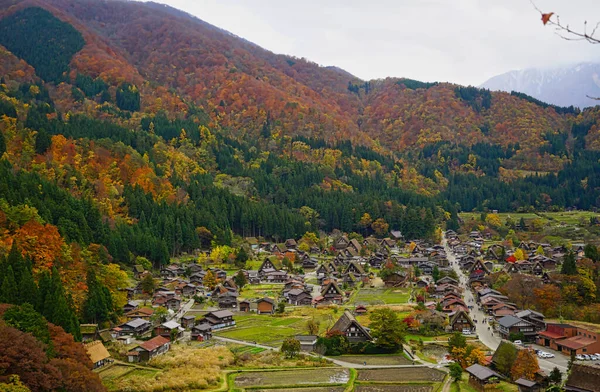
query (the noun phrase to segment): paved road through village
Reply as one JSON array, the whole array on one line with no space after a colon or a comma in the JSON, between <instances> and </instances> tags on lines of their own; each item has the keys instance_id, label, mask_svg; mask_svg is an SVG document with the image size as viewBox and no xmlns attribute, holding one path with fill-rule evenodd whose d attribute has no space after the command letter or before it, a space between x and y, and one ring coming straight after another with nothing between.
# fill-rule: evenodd
<instances>
[{"instance_id":1,"label":"paved road through village","mask_svg":"<svg viewBox=\"0 0 600 392\"><path fill-rule=\"evenodd\" d=\"M492 329L488 329L489 324L482 322L485 319L490 317L482 311L476 303L473 293L468 287L467 282L467 278L459 266L456 257L447 243L445 235L442 240L442 244L444 247L450 264L459 276L460 284L464 291L464 301L469 306L473 306L470 315L473 320L477 320L476 329L479 340L492 351L496 350L502 340L498 334L494 333ZM565 374L567 369L568 358L561 354L553 351L545 347L539 347L534 345L534 348L541 349L547 352L551 352L555 354L555 358L549 359L544 359L538 358L538 362L542 370L549 374L554 367L558 367Z\"/></svg>"}]
</instances>

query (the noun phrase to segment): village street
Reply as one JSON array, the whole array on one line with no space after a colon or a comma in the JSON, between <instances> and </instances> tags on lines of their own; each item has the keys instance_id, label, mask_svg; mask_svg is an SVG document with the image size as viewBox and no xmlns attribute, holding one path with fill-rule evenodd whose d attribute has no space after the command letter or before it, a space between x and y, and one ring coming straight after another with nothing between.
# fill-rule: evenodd
<instances>
[{"instance_id":1,"label":"village street","mask_svg":"<svg viewBox=\"0 0 600 392\"><path fill-rule=\"evenodd\" d=\"M445 236L442 237L442 244L444 247L451 266L455 270L459 277L460 286L464 291L464 300L467 305L474 307L470 312L471 317L476 323L476 332L480 341L491 350L495 351L502 340L498 333L494 331L487 322L484 325L483 320L490 317L490 316L483 312L476 302L473 293L467 284L468 278L463 272L460 267L456 257L447 243ZM567 373L567 368L568 358L562 354L548 349L547 347L540 347L532 344L533 348L543 350L555 354L555 358L543 359L538 357L538 362L541 369L548 374L552 371L554 367L558 367L563 373Z\"/></svg>"}]
</instances>

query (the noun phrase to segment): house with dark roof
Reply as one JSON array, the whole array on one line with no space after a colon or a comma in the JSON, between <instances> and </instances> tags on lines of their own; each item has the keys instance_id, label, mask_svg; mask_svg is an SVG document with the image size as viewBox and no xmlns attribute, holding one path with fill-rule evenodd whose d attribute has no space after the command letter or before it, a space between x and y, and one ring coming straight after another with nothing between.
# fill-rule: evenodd
<instances>
[{"instance_id":1,"label":"house with dark roof","mask_svg":"<svg viewBox=\"0 0 600 392\"><path fill-rule=\"evenodd\" d=\"M592 364L577 362L572 365L571 371L565 383L564 388L566 392L600 392L600 366L597 364Z\"/></svg>"},{"instance_id":2,"label":"house with dark roof","mask_svg":"<svg viewBox=\"0 0 600 392\"><path fill-rule=\"evenodd\" d=\"M199 321L198 325L207 324L211 326L212 330L214 330L229 327L235 325L235 321L233 318L233 313L228 310L218 310L220 311L215 311L205 314L204 318Z\"/></svg>"},{"instance_id":3,"label":"house with dark roof","mask_svg":"<svg viewBox=\"0 0 600 392\"><path fill-rule=\"evenodd\" d=\"M329 331L338 331L346 335L346 336L350 342L357 342L368 341L373 340L368 330L358 323L358 322L355 318L350 312L346 310Z\"/></svg>"},{"instance_id":4,"label":"house with dark roof","mask_svg":"<svg viewBox=\"0 0 600 392\"><path fill-rule=\"evenodd\" d=\"M238 305L237 300L238 294L237 292L233 292L227 291L227 292L220 294L217 299L218 305L220 309L237 309Z\"/></svg>"},{"instance_id":5,"label":"house with dark roof","mask_svg":"<svg viewBox=\"0 0 600 392\"><path fill-rule=\"evenodd\" d=\"M346 236L342 236L340 237L334 241L334 245L335 249L339 250L348 248L349 242L349 241L347 237Z\"/></svg>"},{"instance_id":6,"label":"house with dark roof","mask_svg":"<svg viewBox=\"0 0 600 392\"><path fill-rule=\"evenodd\" d=\"M466 311L462 310L459 310L451 316L449 322L449 326L452 331L456 331L461 332L466 329L470 331L475 331L475 326L473 322Z\"/></svg>"},{"instance_id":7,"label":"house with dark roof","mask_svg":"<svg viewBox=\"0 0 600 392\"><path fill-rule=\"evenodd\" d=\"M518 388L519 392L539 392L545 389L543 387L540 383L523 378L518 378L515 382Z\"/></svg>"},{"instance_id":8,"label":"house with dark roof","mask_svg":"<svg viewBox=\"0 0 600 392\"><path fill-rule=\"evenodd\" d=\"M152 325L149 321L139 318L127 322L120 325L114 330L117 332L117 336L132 335L140 336L144 334L149 331Z\"/></svg>"},{"instance_id":9,"label":"house with dark roof","mask_svg":"<svg viewBox=\"0 0 600 392\"><path fill-rule=\"evenodd\" d=\"M172 320L161 324L153 330L156 335L165 337L171 339L177 340L182 337L183 337L184 329L179 323L174 320Z\"/></svg>"},{"instance_id":10,"label":"house with dark roof","mask_svg":"<svg viewBox=\"0 0 600 392\"><path fill-rule=\"evenodd\" d=\"M315 350L317 344L318 336L314 335L296 335L295 338L296 339L300 342L300 350L304 352L311 352Z\"/></svg>"},{"instance_id":11,"label":"house with dark roof","mask_svg":"<svg viewBox=\"0 0 600 392\"><path fill-rule=\"evenodd\" d=\"M187 329L191 329L195 324L195 316L191 315L184 315L181 319L181 324L183 328Z\"/></svg>"},{"instance_id":12,"label":"house with dark roof","mask_svg":"<svg viewBox=\"0 0 600 392\"><path fill-rule=\"evenodd\" d=\"M251 302L248 300L243 300L239 302L239 311L242 312L250 312L251 308Z\"/></svg>"},{"instance_id":13,"label":"house with dark roof","mask_svg":"<svg viewBox=\"0 0 600 392\"><path fill-rule=\"evenodd\" d=\"M524 310L519 312L514 315L517 317L527 321L535 325L537 331L546 330L546 324L544 320L545 316L538 312L530 310Z\"/></svg>"},{"instance_id":14,"label":"house with dark roof","mask_svg":"<svg viewBox=\"0 0 600 392\"><path fill-rule=\"evenodd\" d=\"M470 385L479 391L484 391L487 385L495 383L499 381L502 377L501 375L492 370L479 364L475 364L465 369L465 370L469 375L469 385Z\"/></svg>"},{"instance_id":15,"label":"house with dark roof","mask_svg":"<svg viewBox=\"0 0 600 392\"><path fill-rule=\"evenodd\" d=\"M126 354L129 362L143 362L148 361L156 356L161 355L169 351L170 345L170 340L161 336L157 336L141 344Z\"/></svg>"},{"instance_id":16,"label":"house with dark roof","mask_svg":"<svg viewBox=\"0 0 600 392\"><path fill-rule=\"evenodd\" d=\"M509 339L510 334L516 335L522 333L524 336L524 340L529 341L534 340L537 334L536 330L535 325L530 322L514 316L504 316L498 320L498 330L500 334L503 339Z\"/></svg>"},{"instance_id":17,"label":"house with dark roof","mask_svg":"<svg viewBox=\"0 0 600 392\"><path fill-rule=\"evenodd\" d=\"M200 324L194 326L191 331L191 340L194 341L206 341L212 338L212 327L208 324Z\"/></svg>"},{"instance_id":18,"label":"house with dark roof","mask_svg":"<svg viewBox=\"0 0 600 392\"><path fill-rule=\"evenodd\" d=\"M321 294L324 298L324 302L335 304L342 304L343 300L344 293L334 281L330 281L321 289Z\"/></svg>"},{"instance_id":19,"label":"house with dark roof","mask_svg":"<svg viewBox=\"0 0 600 392\"><path fill-rule=\"evenodd\" d=\"M287 293L288 303L294 305L298 306L303 305L311 305L312 301L312 295L308 292L304 290L300 289L292 289Z\"/></svg>"},{"instance_id":20,"label":"house with dark roof","mask_svg":"<svg viewBox=\"0 0 600 392\"><path fill-rule=\"evenodd\" d=\"M365 272L362 266L358 262L354 261L351 261L347 266L344 272L344 274L352 273L360 276L365 274Z\"/></svg>"}]
</instances>

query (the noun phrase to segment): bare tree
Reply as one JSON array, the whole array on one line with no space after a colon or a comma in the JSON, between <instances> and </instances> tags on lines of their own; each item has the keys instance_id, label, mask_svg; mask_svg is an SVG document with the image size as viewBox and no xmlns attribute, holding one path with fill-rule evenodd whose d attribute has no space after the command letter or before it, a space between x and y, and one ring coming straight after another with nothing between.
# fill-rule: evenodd
<instances>
[{"instance_id":1,"label":"bare tree","mask_svg":"<svg viewBox=\"0 0 600 392\"><path fill-rule=\"evenodd\" d=\"M592 44L600 44L600 37L595 35L600 25L598 21L590 32L587 20L583 22L583 29L578 31L571 28L569 24L563 24L560 20L560 16L553 12L545 13L540 10L536 5L533 0L529 0L536 10L540 13L543 24L553 26L557 35L563 39L570 41L585 41ZM594 97L586 95L589 99L600 100L600 97Z\"/></svg>"},{"instance_id":2,"label":"bare tree","mask_svg":"<svg viewBox=\"0 0 600 392\"><path fill-rule=\"evenodd\" d=\"M554 27L557 35L566 40L573 41L586 41L592 44L600 44L600 37L596 36L596 32L600 26L600 22L597 22L591 31L590 30L587 21L584 21L582 30L573 29L569 24L563 24L560 20L560 16L553 12L545 13L540 10L536 5L533 0L529 0L536 10L540 13L542 21L544 25L550 25Z\"/></svg>"}]
</instances>

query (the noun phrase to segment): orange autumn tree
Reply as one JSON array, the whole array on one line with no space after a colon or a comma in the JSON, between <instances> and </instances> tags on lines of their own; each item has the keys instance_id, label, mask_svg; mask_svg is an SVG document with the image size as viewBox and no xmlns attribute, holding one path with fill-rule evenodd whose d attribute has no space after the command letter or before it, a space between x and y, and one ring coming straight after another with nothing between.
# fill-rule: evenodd
<instances>
[{"instance_id":1,"label":"orange autumn tree","mask_svg":"<svg viewBox=\"0 0 600 392\"><path fill-rule=\"evenodd\" d=\"M518 351L517 357L515 361L511 370L511 375L513 380L516 380L520 378L524 378L530 380L534 380L535 374L539 369L539 365L536 357L533 351L528 349L523 349Z\"/></svg>"},{"instance_id":2,"label":"orange autumn tree","mask_svg":"<svg viewBox=\"0 0 600 392\"><path fill-rule=\"evenodd\" d=\"M30 220L17 230L14 235L13 240L15 240L23 255L30 258L33 263L33 271L37 273L42 271L51 269L55 260L60 256L64 245L64 240L60 235L57 227L49 224L43 224L35 220Z\"/></svg>"}]
</instances>

